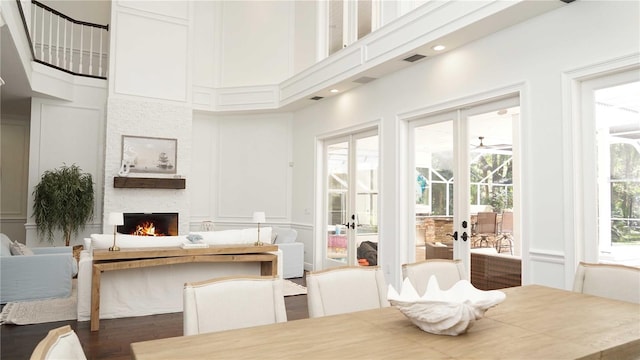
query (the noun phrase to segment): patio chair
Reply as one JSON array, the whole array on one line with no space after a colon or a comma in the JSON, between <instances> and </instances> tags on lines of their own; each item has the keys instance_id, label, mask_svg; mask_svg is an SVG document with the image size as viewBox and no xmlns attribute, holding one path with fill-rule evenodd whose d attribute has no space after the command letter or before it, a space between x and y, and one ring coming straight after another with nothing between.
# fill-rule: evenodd
<instances>
[{"instance_id":1,"label":"patio chair","mask_svg":"<svg viewBox=\"0 0 640 360\"><path fill-rule=\"evenodd\" d=\"M30 358L32 360L51 360L55 359L74 360L87 360L81 344L76 334L68 324L64 326L50 330L44 339L40 341L34 350Z\"/></svg>"},{"instance_id":2,"label":"patio chair","mask_svg":"<svg viewBox=\"0 0 640 360\"><path fill-rule=\"evenodd\" d=\"M479 212L477 215L477 223L475 229L474 239L472 243L472 247L490 247L488 236L495 236L497 232L497 213L493 212Z\"/></svg>"},{"instance_id":3,"label":"patio chair","mask_svg":"<svg viewBox=\"0 0 640 360\"><path fill-rule=\"evenodd\" d=\"M185 284L184 289L184 335L190 335L256 326L283 322L287 321L284 299L282 279L266 276L244 276L240 277L227 277Z\"/></svg>"},{"instance_id":4,"label":"patio chair","mask_svg":"<svg viewBox=\"0 0 640 360\"><path fill-rule=\"evenodd\" d=\"M640 268L615 264L590 263L580 262L577 268L574 281L573 291L596 296L636 303L640 305Z\"/></svg>"},{"instance_id":5,"label":"patio chair","mask_svg":"<svg viewBox=\"0 0 640 360\"><path fill-rule=\"evenodd\" d=\"M428 281L432 275L435 275L441 289L445 290L451 288L457 282L466 278L464 265L461 260L432 259L413 263L403 264L402 267L403 278L408 278L419 295L423 295L426 290Z\"/></svg>"},{"instance_id":6,"label":"patio chair","mask_svg":"<svg viewBox=\"0 0 640 360\"><path fill-rule=\"evenodd\" d=\"M378 266L362 267L351 267L348 266L308 273L306 278L307 288L307 301L310 318L360 311L391 306L386 298L387 288L382 270Z\"/></svg>"},{"instance_id":7,"label":"patio chair","mask_svg":"<svg viewBox=\"0 0 640 360\"><path fill-rule=\"evenodd\" d=\"M502 222L499 237L496 244L496 249L499 254L502 250L507 249L512 256L513 254L513 212L503 212L502 217Z\"/></svg>"}]
</instances>

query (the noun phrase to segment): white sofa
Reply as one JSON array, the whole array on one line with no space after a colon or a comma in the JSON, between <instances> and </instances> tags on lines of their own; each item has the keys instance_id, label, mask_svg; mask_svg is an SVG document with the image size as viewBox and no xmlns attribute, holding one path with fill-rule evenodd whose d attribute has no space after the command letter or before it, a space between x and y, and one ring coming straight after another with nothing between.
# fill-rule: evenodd
<instances>
[{"instance_id":1,"label":"white sofa","mask_svg":"<svg viewBox=\"0 0 640 360\"><path fill-rule=\"evenodd\" d=\"M261 228L260 236L263 242L276 244L282 253L282 272L278 271L285 279L302 277L304 272L304 244L300 242L296 242L297 238L297 231L294 229L274 227ZM218 231L208 232L191 232L191 234L201 236L206 242L213 243L221 242L246 243L251 243L255 241L257 237L257 228L249 228L251 229Z\"/></svg>"},{"instance_id":2,"label":"white sofa","mask_svg":"<svg viewBox=\"0 0 640 360\"><path fill-rule=\"evenodd\" d=\"M273 227L273 243L277 245L282 252L283 271L282 275L285 279L302 277L304 274L304 244L300 242L296 242L297 236L297 231L294 229L281 228Z\"/></svg>"},{"instance_id":3,"label":"white sofa","mask_svg":"<svg viewBox=\"0 0 640 360\"><path fill-rule=\"evenodd\" d=\"M162 266L103 272L101 277L100 292L100 318L104 319L150 315L183 311L183 287L186 282L201 281L219 277L234 275L260 275L260 263L187 263ZM85 239L85 247L80 256L78 276L78 321L86 321L90 319L92 266L92 249L105 249L113 245L113 234L92 234L90 239ZM186 236L145 237L119 234L117 240L119 248L176 246L189 241ZM205 242L212 244L230 244L253 243L257 237L255 229L229 230L210 232L208 237L204 237ZM262 228L260 237L263 242L270 243L271 228ZM278 277L282 275L282 251L273 252L278 256Z\"/></svg>"}]
</instances>

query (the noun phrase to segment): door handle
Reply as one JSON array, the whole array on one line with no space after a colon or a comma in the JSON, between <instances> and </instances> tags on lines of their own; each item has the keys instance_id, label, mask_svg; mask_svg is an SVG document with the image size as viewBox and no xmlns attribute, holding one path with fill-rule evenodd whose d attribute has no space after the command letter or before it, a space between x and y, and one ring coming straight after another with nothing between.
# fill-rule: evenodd
<instances>
[{"instance_id":1,"label":"door handle","mask_svg":"<svg viewBox=\"0 0 640 360\"><path fill-rule=\"evenodd\" d=\"M451 236L453 239L457 241L458 239L458 232L456 231L452 234L446 234L447 236Z\"/></svg>"},{"instance_id":2,"label":"door handle","mask_svg":"<svg viewBox=\"0 0 640 360\"><path fill-rule=\"evenodd\" d=\"M341 224L347 227L348 228L354 229L355 227L355 222L351 223L347 222L346 224Z\"/></svg>"},{"instance_id":3,"label":"door handle","mask_svg":"<svg viewBox=\"0 0 640 360\"><path fill-rule=\"evenodd\" d=\"M463 240L464 241L466 242L468 238L467 232L463 232L463 233L461 237Z\"/></svg>"}]
</instances>

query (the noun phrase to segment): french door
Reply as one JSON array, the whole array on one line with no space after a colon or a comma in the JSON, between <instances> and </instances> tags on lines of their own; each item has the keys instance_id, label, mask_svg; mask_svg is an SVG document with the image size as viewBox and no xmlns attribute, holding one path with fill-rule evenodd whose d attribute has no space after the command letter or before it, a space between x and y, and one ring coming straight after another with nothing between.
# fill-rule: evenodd
<instances>
[{"instance_id":1,"label":"french door","mask_svg":"<svg viewBox=\"0 0 640 360\"><path fill-rule=\"evenodd\" d=\"M369 130L324 140L324 212L325 236L323 250L325 268L358 264L364 266L377 264L379 181L379 142L377 130Z\"/></svg>"},{"instance_id":2,"label":"french door","mask_svg":"<svg viewBox=\"0 0 640 360\"><path fill-rule=\"evenodd\" d=\"M432 258L453 258L462 260L467 271L471 271L471 251L516 255L520 254L518 219L518 176L518 145L513 134L517 133L519 118L519 100L516 96L482 104L476 104L429 116L412 121L409 126L411 183L416 188L410 203L414 204L415 228L414 246L409 246L409 258L417 261Z\"/></svg>"}]
</instances>

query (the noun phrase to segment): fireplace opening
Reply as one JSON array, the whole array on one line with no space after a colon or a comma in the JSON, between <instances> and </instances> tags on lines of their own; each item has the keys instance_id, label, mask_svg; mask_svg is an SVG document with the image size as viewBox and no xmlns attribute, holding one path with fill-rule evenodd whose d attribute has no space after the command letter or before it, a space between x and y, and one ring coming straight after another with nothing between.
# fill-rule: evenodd
<instances>
[{"instance_id":1,"label":"fireplace opening","mask_svg":"<svg viewBox=\"0 0 640 360\"><path fill-rule=\"evenodd\" d=\"M118 233L124 234L148 236L178 236L178 213L124 213L124 224L117 227Z\"/></svg>"}]
</instances>

